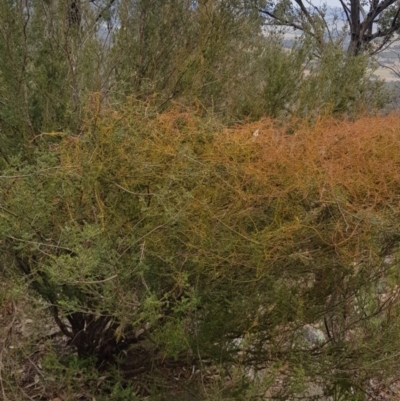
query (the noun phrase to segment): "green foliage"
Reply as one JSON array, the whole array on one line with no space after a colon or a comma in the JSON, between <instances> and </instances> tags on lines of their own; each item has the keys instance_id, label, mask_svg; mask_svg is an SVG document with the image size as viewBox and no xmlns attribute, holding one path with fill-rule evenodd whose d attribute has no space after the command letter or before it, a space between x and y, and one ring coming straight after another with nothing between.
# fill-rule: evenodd
<instances>
[{"instance_id":1,"label":"green foliage","mask_svg":"<svg viewBox=\"0 0 400 401\"><path fill-rule=\"evenodd\" d=\"M82 6L80 11L85 21L83 30L72 29L68 24L69 2L59 1L46 2L39 0L29 1L4 1L0 6L0 20L2 28L2 34L0 38L0 54L2 61L0 68L0 132L2 144L1 156L8 162L9 157L21 152L27 157L31 156L32 143L40 139L43 132L77 130L81 122L82 104L88 91L107 91L108 85L103 78L110 79L110 72L105 62L108 46L98 35L98 30L94 28L96 16L91 8Z\"/></svg>"},{"instance_id":2,"label":"green foliage","mask_svg":"<svg viewBox=\"0 0 400 401\"><path fill-rule=\"evenodd\" d=\"M364 111L372 112L380 109L388 102L388 93L385 89L385 83L381 80L372 78L373 69L370 68L370 62L366 56L351 57L347 55L338 47L331 46L331 48L326 50L317 62L309 63L308 75L301 86L299 97L299 114L307 115L332 114L338 115L347 113L356 116Z\"/></svg>"},{"instance_id":3,"label":"green foliage","mask_svg":"<svg viewBox=\"0 0 400 401\"><path fill-rule=\"evenodd\" d=\"M100 400L125 401L134 401L138 399L133 388L128 385L123 385L117 372L108 372L102 375L98 370L92 358L78 358L75 354L61 357L50 347L44 355L41 362L42 368L48 382L53 383L55 393L64 393L66 401L72 401L76 398L76 394L81 394L82 397L95 397Z\"/></svg>"},{"instance_id":4,"label":"green foliage","mask_svg":"<svg viewBox=\"0 0 400 401\"><path fill-rule=\"evenodd\" d=\"M240 92L231 95L233 113L239 119L247 116L252 119L257 119L265 115L283 118L288 116L305 117L314 117L318 115L347 115L356 116L366 112L374 112L381 109L389 100L389 94L385 87L384 81L372 77L374 69L366 56L350 57L344 53L340 47L332 46L326 46L323 54L317 59L313 54L315 49L310 42L303 39L295 43L290 51L283 48L279 36L271 36L267 44L260 47L260 53L255 56L258 62L253 64L255 70L249 69L249 79L245 88L240 87Z\"/></svg>"}]
</instances>

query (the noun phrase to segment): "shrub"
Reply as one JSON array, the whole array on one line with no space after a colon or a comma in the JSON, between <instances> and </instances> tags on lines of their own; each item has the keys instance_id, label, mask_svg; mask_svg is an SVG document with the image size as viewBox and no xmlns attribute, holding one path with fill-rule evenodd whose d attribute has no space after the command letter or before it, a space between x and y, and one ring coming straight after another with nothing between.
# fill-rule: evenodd
<instances>
[{"instance_id":1,"label":"shrub","mask_svg":"<svg viewBox=\"0 0 400 401\"><path fill-rule=\"evenodd\" d=\"M325 390L338 387L350 393L381 371L394 372L397 362L392 356L398 340L398 226L400 132L397 116L367 117L354 122L320 119L311 127L303 120L292 123L292 135L269 119L228 129L179 109L163 114L143 113L140 103L127 103L124 108L96 113L95 101L79 137L61 133L58 143L44 141L33 166L19 166L3 173L1 180L1 247L12 267L20 271L36 293L46 300L60 329L77 348L79 356L95 356L99 369L118 360L128 378L165 366L221 365L228 370L233 366L241 366L248 377L262 370L268 382L277 375L289 384L279 390L284 397L298 388L299 381L322 381ZM307 345L302 338L305 328L317 331L320 340Z\"/></svg>"}]
</instances>

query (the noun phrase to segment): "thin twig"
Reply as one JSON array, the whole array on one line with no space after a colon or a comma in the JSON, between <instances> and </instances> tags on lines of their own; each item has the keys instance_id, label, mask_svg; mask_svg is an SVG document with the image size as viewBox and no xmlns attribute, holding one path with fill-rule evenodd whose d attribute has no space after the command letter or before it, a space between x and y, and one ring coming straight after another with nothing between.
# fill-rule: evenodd
<instances>
[{"instance_id":1,"label":"thin twig","mask_svg":"<svg viewBox=\"0 0 400 401\"><path fill-rule=\"evenodd\" d=\"M32 245L42 246L59 249L67 251L70 253L75 253L69 248L63 247L58 245L48 244L40 242L25 240L9 235L7 235L7 238L17 241L25 243L34 244Z\"/></svg>"},{"instance_id":2,"label":"thin twig","mask_svg":"<svg viewBox=\"0 0 400 401\"><path fill-rule=\"evenodd\" d=\"M12 212L0 205L0 209L1 209L13 216L17 218L18 218L18 216Z\"/></svg>"},{"instance_id":3,"label":"thin twig","mask_svg":"<svg viewBox=\"0 0 400 401\"><path fill-rule=\"evenodd\" d=\"M28 174L12 175L10 176L0 175L0 178L9 179L21 178L28 177L35 175L39 175L50 170L56 170L70 168L78 168L78 166L60 166L58 167L53 167L41 170L40 171Z\"/></svg>"},{"instance_id":4,"label":"thin twig","mask_svg":"<svg viewBox=\"0 0 400 401\"><path fill-rule=\"evenodd\" d=\"M8 399L5 393L5 391L3 383L2 372L2 368L4 367L3 362L3 355L6 349L10 346L13 327L16 319L16 315L15 314L16 307L14 302L12 302L12 310L13 316L11 321L8 325L5 331L6 333L2 348L0 354L0 383L1 391L3 398L4 401L8 401Z\"/></svg>"},{"instance_id":5,"label":"thin twig","mask_svg":"<svg viewBox=\"0 0 400 401\"><path fill-rule=\"evenodd\" d=\"M102 280L86 281L75 281L71 283L73 284L97 284L113 280L114 279L119 276L116 274L112 276Z\"/></svg>"},{"instance_id":6,"label":"thin twig","mask_svg":"<svg viewBox=\"0 0 400 401\"><path fill-rule=\"evenodd\" d=\"M111 183L128 193L135 195L144 196L153 196L156 194L154 193L144 193L134 192L129 190L114 182Z\"/></svg>"}]
</instances>

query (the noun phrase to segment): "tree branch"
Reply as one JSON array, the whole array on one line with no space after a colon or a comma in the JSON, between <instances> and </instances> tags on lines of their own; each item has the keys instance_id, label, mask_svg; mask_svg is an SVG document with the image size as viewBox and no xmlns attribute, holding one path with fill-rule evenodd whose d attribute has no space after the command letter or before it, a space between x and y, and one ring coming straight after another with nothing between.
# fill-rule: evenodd
<instances>
[{"instance_id":1,"label":"tree branch","mask_svg":"<svg viewBox=\"0 0 400 401\"><path fill-rule=\"evenodd\" d=\"M295 1L299 6L303 14L304 14L312 28L314 29L314 21L311 16L307 9L304 5L302 1L303 0L295 0Z\"/></svg>"},{"instance_id":2,"label":"tree branch","mask_svg":"<svg viewBox=\"0 0 400 401\"><path fill-rule=\"evenodd\" d=\"M110 0L108 4L104 7L98 15L96 19L96 23L97 22L103 17L103 13L109 9L110 9L112 5L115 1L116 0Z\"/></svg>"},{"instance_id":3,"label":"tree branch","mask_svg":"<svg viewBox=\"0 0 400 401\"><path fill-rule=\"evenodd\" d=\"M394 27L399 25L399 23L396 24L396 20L398 19L400 12L400 6L397 10L397 11L392 21L392 22L391 26Z\"/></svg>"},{"instance_id":4,"label":"tree branch","mask_svg":"<svg viewBox=\"0 0 400 401\"><path fill-rule=\"evenodd\" d=\"M367 17L368 24L372 23L379 14L380 14L391 5L397 1L395 0L384 0L384 1L380 3L374 2L372 6L371 7L370 11L367 16L368 18Z\"/></svg>"},{"instance_id":5,"label":"tree branch","mask_svg":"<svg viewBox=\"0 0 400 401\"><path fill-rule=\"evenodd\" d=\"M347 20L350 26L351 29L351 20L349 14L350 11L347 6L344 2L343 0L339 0L346 15Z\"/></svg>"},{"instance_id":6,"label":"tree branch","mask_svg":"<svg viewBox=\"0 0 400 401\"><path fill-rule=\"evenodd\" d=\"M267 15L276 20L282 25L295 28L296 29L303 31L305 31L304 27L293 22L291 22L287 20L281 19L281 18L266 10L260 9L259 8L259 12L260 12Z\"/></svg>"}]
</instances>

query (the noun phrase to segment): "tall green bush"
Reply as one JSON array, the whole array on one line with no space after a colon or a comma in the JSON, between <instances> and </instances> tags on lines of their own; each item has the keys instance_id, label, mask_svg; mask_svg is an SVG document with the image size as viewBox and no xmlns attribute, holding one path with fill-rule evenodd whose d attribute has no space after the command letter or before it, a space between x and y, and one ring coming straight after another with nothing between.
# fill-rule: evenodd
<instances>
[{"instance_id":1,"label":"tall green bush","mask_svg":"<svg viewBox=\"0 0 400 401\"><path fill-rule=\"evenodd\" d=\"M71 19L72 2L35 0L31 2L17 1L4 1L0 8L2 31L0 38L0 101L1 164L9 162L9 157L20 152L29 158L42 133L68 131L78 133L82 126L83 110L93 92L101 93L99 108L125 102L126 97L134 97L164 111L179 104L216 117L229 124L257 119L266 115L271 117L312 116L318 114L355 115L361 111L378 109L387 101L382 83L370 77L368 59L361 57L347 57L339 47L326 46L319 59L315 53L315 43L303 39L296 41L290 50L282 47L283 32L263 29L260 15L253 11L263 2L211 1L194 3L188 0L150 1L123 0L119 2L79 2L78 17L74 23Z\"/></svg>"}]
</instances>

